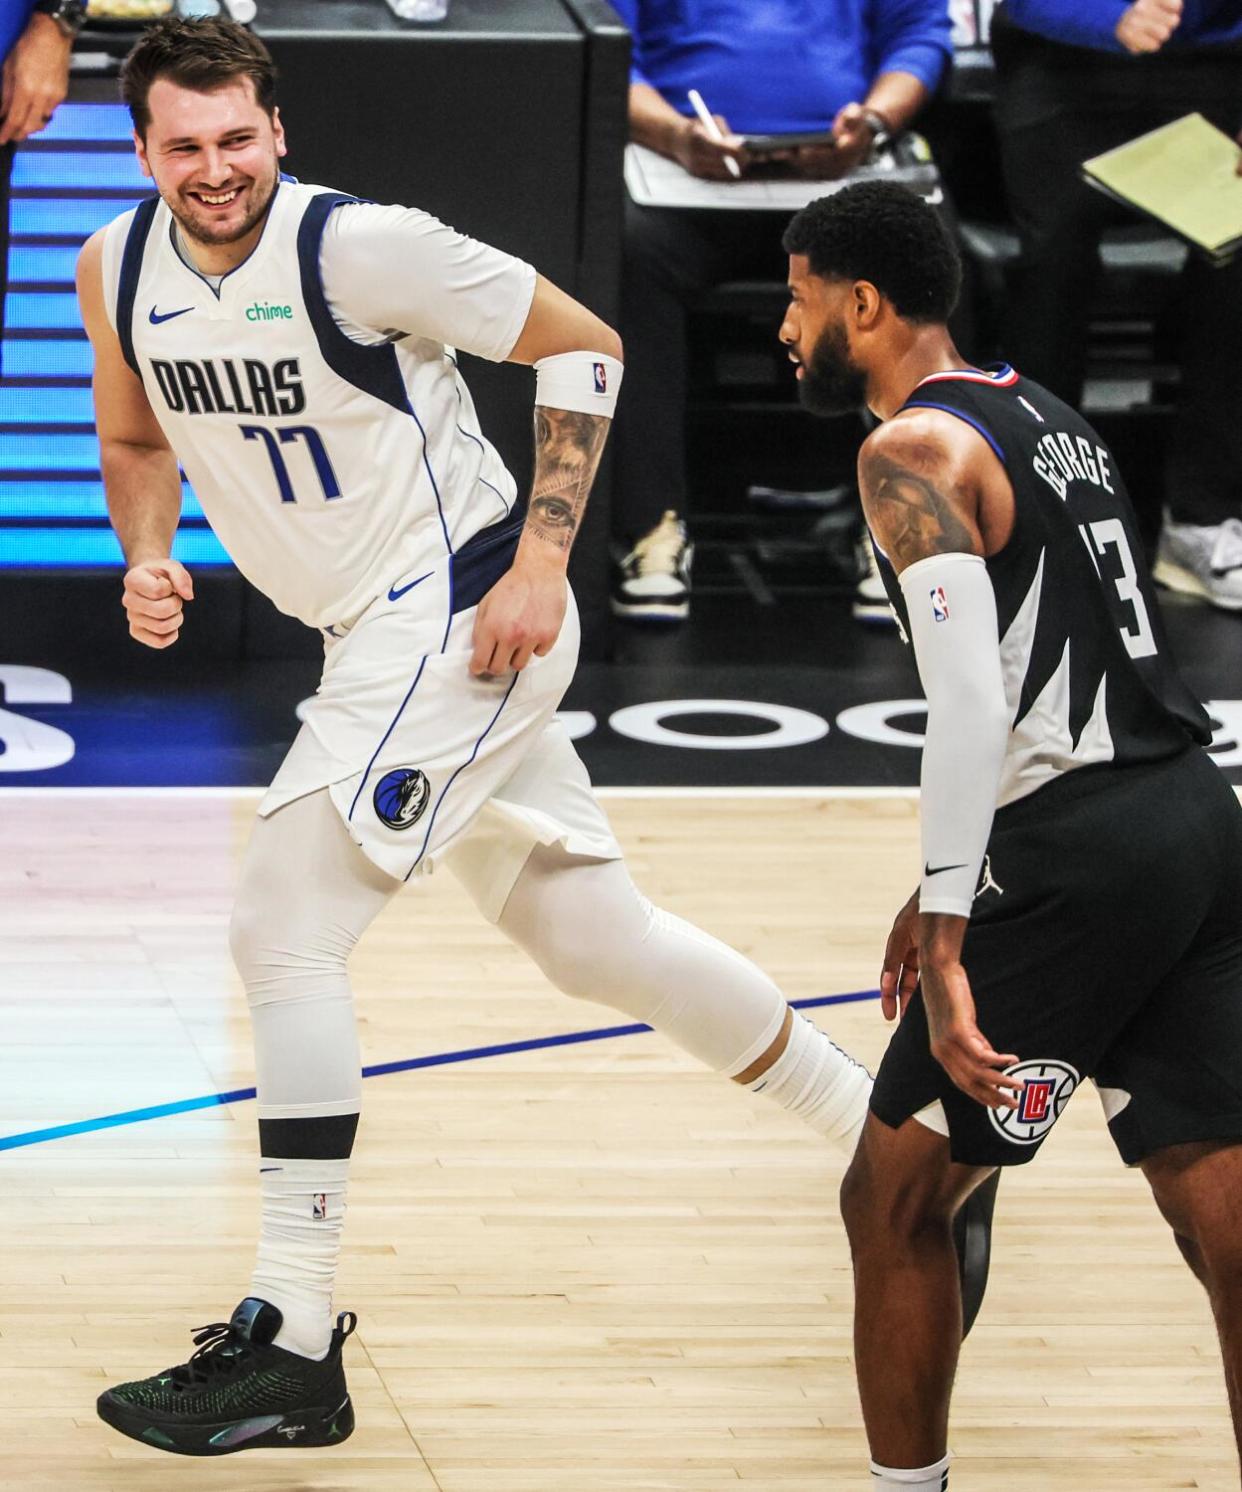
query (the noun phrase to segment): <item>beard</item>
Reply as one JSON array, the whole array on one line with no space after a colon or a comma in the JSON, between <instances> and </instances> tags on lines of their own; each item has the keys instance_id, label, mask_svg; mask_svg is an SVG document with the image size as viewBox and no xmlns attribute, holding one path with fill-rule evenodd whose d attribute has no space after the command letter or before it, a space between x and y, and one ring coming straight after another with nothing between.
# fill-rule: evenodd
<instances>
[{"instance_id":1,"label":"beard","mask_svg":"<svg viewBox=\"0 0 1242 1492\"><path fill-rule=\"evenodd\" d=\"M803 369L803 376L797 385L801 404L811 413L822 416L834 416L856 412L864 405L866 393L866 373L851 359L845 332L841 327L828 327L821 335Z\"/></svg>"},{"instance_id":2,"label":"beard","mask_svg":"<svg viewBox=\"0 0 1242 1492\"><path fill-rule=\"evenodd\" d=\"M192 197L184 193L180 194L175 201L164 198L185 236L197 242L206 245L221 245L235 242L246 237L263 218L269 210L279 176L279 168L274 165L271 174L265 179L252 178L247 184L248 204L244 218L238 223L220 223L204 209L199 208Z\"/></svg>"}]
</instances>

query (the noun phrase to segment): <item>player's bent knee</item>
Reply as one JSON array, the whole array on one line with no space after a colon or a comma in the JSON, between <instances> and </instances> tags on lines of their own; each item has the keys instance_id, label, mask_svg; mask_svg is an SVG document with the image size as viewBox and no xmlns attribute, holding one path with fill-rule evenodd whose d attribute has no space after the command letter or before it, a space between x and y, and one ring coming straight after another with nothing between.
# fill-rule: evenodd
<instances>
[{"instance_id":1,"label":"player's bent knee","mask_svg":"<svg viewBox=\"0 0 1242 1492\"><path fill-rule=\"evenodd\" d=\"M941 1166L924 1153L926 1136L918 1130L912 1131L914 1144L903 1138L905 1131L892 1131L872 1114L839 1190L841 1214L852 1248L856 1250L874 1242L902 1240L912 1243L931 1233L942 1233L951 1223L959 1198L946 1164Z\"/></svg>"},{"instance_id":2,"label":"player's bent knee","mask_svg":"<svg viewBox=\"0 0 1242 1492\"><path fill-rule=\"evenodd\" d=\"M348 959L357 938L326 920L309 926L304 918L291 919L268 907L246 905L239 899L231 918L228 937L231 955L252 1005L280 998L302 998L323 994L337 994L336 984L345 979Z\"/></svg>"},{"instance_id":3,"label":"player's bent knee","mask_svg":"<svg viewBox=\"0 0 1242 1492\"><path fill-rule=\"evenodd\" d=\"M618 959L602 949L599 942L588 936L585 929L578 930L562 926L548 929L528 950L542 972L558 991L571 997L607 1004L614 1003L617 995L611 975L618 966Z\"/></svg>"}]
</instances>

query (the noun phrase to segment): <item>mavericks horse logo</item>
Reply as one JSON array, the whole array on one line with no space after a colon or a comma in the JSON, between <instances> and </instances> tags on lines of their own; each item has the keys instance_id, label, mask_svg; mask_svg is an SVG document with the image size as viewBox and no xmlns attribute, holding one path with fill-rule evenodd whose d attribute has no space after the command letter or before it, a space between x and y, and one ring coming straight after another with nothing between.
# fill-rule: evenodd
<instances>
[{"instance_id":1,"label":"mavericks horse logo","mask_svg":"<svg viewBox=\"0 0 1242 1492\"><path fill-rule=\"evenodd\" d=\"M425 811L430 799L430 786L426 774L419 769L400 768L389 772L379 782L373 795L374 808L380 820L391 829L404 830L418 821Z\"/></svg>"}]
</instances>

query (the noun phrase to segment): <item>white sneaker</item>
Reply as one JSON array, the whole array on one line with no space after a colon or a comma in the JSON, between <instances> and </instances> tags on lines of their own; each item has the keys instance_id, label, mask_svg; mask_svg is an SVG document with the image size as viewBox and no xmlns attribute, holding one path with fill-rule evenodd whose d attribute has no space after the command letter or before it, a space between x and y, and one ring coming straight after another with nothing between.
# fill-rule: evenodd
<instances>
[{"instance_id":1,"label":"white sneaker","mask_svg":"<svg viewBox=\"0 0 1242 1492\"><path fill-rule=\"evenodd\" d=\"M689 616L690 574L693 557L693 548L685 524L673 510L667 510L657 525L639 540L620 564L620 572L611 596L611 609L615 615L637 620L680 621Z\"/></svg>"},{"instance_id":2,"label":"white sneaker","mask_svg":"<svg viewBox=\"0 0 1242 1492\"><path fill-rule=\"evenodd\" d=\"M1174 590L1203 598L1217 606L1229 610L1242 610L1242 520L1231 517L1218 526L1199 526L1174 523L1166 512L1163 523L1152 573L1155 580Z\"/></svg>"},{"instance_id":3,"label":"white sneaker","mask_svg":"<svg viewBox=\"0 0 1242 1492\"><path fill-rule=\"evenodd\" d=\"M852 604L852 614L855 619L869 624L896 625L896 619L880 573L873 548L865 528L857 546L860 577L855 588Z\"/></svg>"}]
</instances>

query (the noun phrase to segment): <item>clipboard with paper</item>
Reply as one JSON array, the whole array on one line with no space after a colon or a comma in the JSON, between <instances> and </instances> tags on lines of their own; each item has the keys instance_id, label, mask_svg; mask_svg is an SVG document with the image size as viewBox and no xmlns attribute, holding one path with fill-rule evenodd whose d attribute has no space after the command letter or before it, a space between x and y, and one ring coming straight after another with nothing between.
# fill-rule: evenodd
<instances>
[{"instance_id":1,"label":"clipboard with paper","mask_svg":"<svg viewBox=\"0 0 1242 1492\"><path fill-rule=\"evenodd\" d=\"M1217 265L1228 263L1242 248L1242 177L1237 174L1242 147L1195 112L1083 163L1082 172L1088 183L1120 202L1163 224Z\"/></svg>"}]
</instances>

